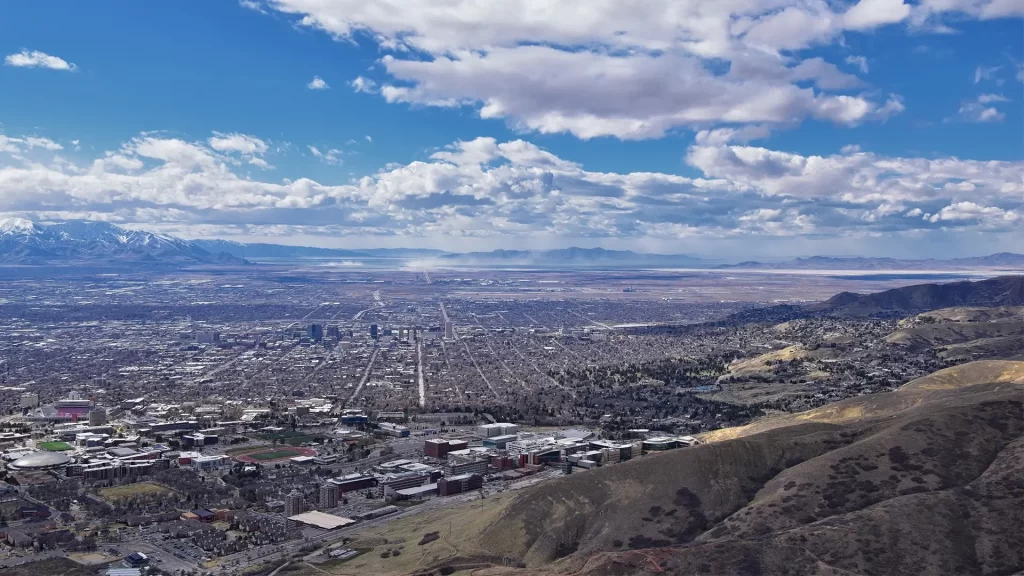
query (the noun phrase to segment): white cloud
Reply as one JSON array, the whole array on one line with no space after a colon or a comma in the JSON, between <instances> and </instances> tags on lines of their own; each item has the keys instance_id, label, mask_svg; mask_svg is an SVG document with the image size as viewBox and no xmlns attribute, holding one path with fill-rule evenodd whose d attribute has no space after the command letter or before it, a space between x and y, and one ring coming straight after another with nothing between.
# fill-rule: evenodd
<instances>
[{"instance_id":1,"label":"white cloud","mask_svg":"<svg viewBox=\"0 0 1024 576\"><path fill-rule=\"evenodd\" d=\"M834 65L819 57L805 60L792 69L791 77L794 81L813 80L817 87L824 90L841 90L862 87L863 83L859 78L842 72Z\"/></svg>"},{"instance_id":2,"label":"white cloud","mask_svg":"<svg viewBox=\"0 0 1024 576\"><path fill-rule=\"evenodd\" d=\"M982 94L978 96L977 101L982 104L987 104L1001 102L1007 102L1010 100L1004 96L1000 94Z\"/></svg>"},{"instance_id":3,"label":"white cloud","mask_svg":"<svg viewBox=\"0 0 1024 576\"><path fill-rule=\"evenodd\" d=\"M228 155L236 154L248 164L265 170L273 168L267 161L261 158L268 150L268 146L266 142L254 136L238 133L227 133L214 132L214 136L210 137L207 142L211 149ZM239 161L229 157L234 163Z\"/></svg>"},{"instance_id":4,"label":"white cloud","mask_svg":"<svg viewBox=\"0 0 1024 576\"><path fill-rule=\"evenodd\" d=\"M871 29L879 26L901 22L910 15L911 7L902 0L861 0L843 14L843 24L845 29L858 30Z\"/></svg>"},{"instance_id":5,"label":"white cloud","mask_svg":"<svg viewBox=\"0 0 1024 576\"><path fill-rule=\"evenodd\" d=\"M0 152L4 152L14 154L20 153L34 148L38 148L49 151L55 151L64 150L62 145L48 138L35 136L14 137L10 137L0 134ZM77 140L73 143L77 146Z\"/></svg>"},{"instance_id":6,"label":"white cloud","mask_svg":"<svg viewBox=\"0 0 1024 576\"><path fill-rule=\"evenodd\" d=\"M322 78L318 76L314 76L314 78L307 84L307 88L313 90L325 90L331 88Z\"/></svg>"},{"instance_id":7,"label":"white cloud","mask_svg":"<svg viewBox=\"0 0 1024 576\"><path fill-rule=\"evenodd\" d=\"M990 122L1001 122L1006 118L1006 114L990 104L1005 102L1009 100L1000 95L990 94L980 94L975 101L969 101L962 103L958 110L957 117L960 121L981 123Z\"/></svg>"},{"instance_id":8,"label":"white cloud","mask_svg":"<svg viewBox=\"0 0 1024 576\"><path fill-rule=\"evenodd\" d=\"M867 74L869 71L869 64L867 58L863 56L859 56L851 55L846 58L845 62L858 68L859 71L863 74Z\"/></svg>"},{"instance_id":9,"label":"white cloud","mask_svg":"<svg viewBox=\"0 0 1024 576\"><path fill-rule=\"evenodd\" d=\"M771 131L769 127L761 125L750 125L739 128L723 128L698 131L695 136L695 143L702 145L722 145L730 142L747 143L753 140L763 139L771 136Z\"/></svg>"},{"instance_id":10,"label":"white cloud","mask_svg":"<svg viewBox=\"0 0 1024 576\"><path fill-rule=\"evenodd\" d=\"M366 135L364 138L368 143L372 143L373 140L371 136L370 135Z\"/></svg>"},{"instance_id":11,"label":"white cloud","mask_svg":"<svg viewBox=\"0 0 1024 576\"><path fill-rule=\"evenodd\" d=\"M872 203L927 202L943 197L953 199L967 193L980 197L1012 201L1012 194L1024 194L1024 163L988 162L952 159L892 158L852 149L833 156L805 156L750 146L692 146L687 154L687 162L702 171L706 177L724 179L738 186L750 187L771 196L839 201L855 205Z\"/></svg>"},{"instance_id":12,"label":"white cloud","mask_svg":"<svg viewBox=\"0 0 1024 576\"><path fill-rule=\"evenodd\" d=\"M972 83L977 84L983 81L994 79L996 73L1003 67L1001 66L997 66L989 67L980 66L976 67Z\"/></svg>"},{"instance_id":13,"label":"white cloud","mask_svg":"<svg viewBox=\"0 0 1024 576\"><path fill-rule=\"evenodd\" d=\"M30 51L26 50L22 50L21 52L8 55L5 59L5 64L9 66L19 67L40 68L46 68L54 70L73 71L78 67L74 64L70 63L59 57L50 55L37 50Z\"/></svg>"},{"instance_id":14,"label":"white cloud","mask_svg":"<svg viewBox=\"0 0 1024 576\"><path fill-rule=\"evenodd\" d=\"M1000 12L997 0L940 0L923 7L896 0L862 0L848 4L815 0L744 0L713 2L698 0L649 0L641 11L616 2L509 0L499 9L483 8L474 0L453 0L443 3L394 0L274 0L272 8L296 16L300 25L322 30L341 40L362 32L386 52L381 61L386 76L379 83L361 75L349 83L355 91L378 93L388 102L443 107L471 107L487 119L505 119L513 128L549 133L570 133L582 138L610 136L626 139L657 138L678 127L702 130L746 124L791 127L810 117L848 125L885 119L904 108L899 97L879 103L872 94L834 94L863 87L863 82L819 58L799 59L796 51L835 42L847 31L866 33L881 26L911 21L916 8L926 21L947 17L983 17ZM863 56L849 56L846 62L866 74L869 64Z\"/></svg>"},{"instance_id":15,"label":"white cloud","mask_svg":"<svg viewBox=\"0 0 1024 576\"><path fill-rule=\"evenodd\" d=\"M314 146L310 145L308 147L312 155L326 164L333 165L339 165L343 163L343 160L341 159L342 151L338 149L329 149L324 152Z\"/></svg>"},{"instance_id":16,"label":"white cloud","mask_svg":"<svg viewBox=\"0 0 1024 576\"><path fill-rule=\"evenodd\" d=\"M254 0L239 0L239 5L244 8L258 12L263 14L267 14L266 10L263 7L260 3Z\"/></svg>"},{"instance_id":17,"label":"white cloud","mask_svg":"<svg viewBox=\"0 0 1024 576\"><path fill-rule=\"evenodd\" d=\"M359 76L349 83L356 92L369 93L373 93L377 91L377 87L376 82L371 79L361 76Z\"/></svg>"},{"instance_id":18,"label":"white cloud","mask_svg":"<svg viewBox=\"0 0 1024 576\"><path fill-rule=\"evenodd\" d=\"M988 238L1014 238L1024 209L1024 162L986 162L948 158L898 158L848 148L832 156L807 156L758 147L728 144L738 136L716 129L701 136L684 158L700 177L648 172L621 173L593 171L524 140L501 141L486 137L452 143L422 161L390 165L377 172L342 185L325 185L304 177L278 182L237 174L248 166L264 167L259 137L220 133L198 142L143 134L84 165L56 160L54 150L28 144L28 138L0 136L0 149L13 148L34 158L12 158L0 165L0 213L56 218L72 213L148 228L201 231L231 229L236 233L301 234L324 239L346 237L377 238L394 237L396 243L420 243L416 238L488 238L505 246L539 238L634 242L685 238L734 242L734 246L760 247L787 238L807 237L819 242L855 235L941 234L943 230L984 230ZM326 163L341 162L341 151L308 146L311 155Z\"/></svg>"},{"instance_id":19,"label":"white cloud","mask_svg":"<svg viewBox=\"0 0 1024 576\"><path fill-rule=\"evenodd\" d=\"M963 201L945 207L929 218L929 222L952 221L977 221L988 226L1013 223L1021 218L1020 212L1013 210L1005 210L998 207L982 206L970 201Z\"/></svg>"},{"instance_id":20,"label":"white cloud","mask_svg":"<svg viewBox=\"0 0 1024 576\"><path fill-rule=\"evenodd\" d=\"M235 152L244 154L255 155L264 154L268 148L266 143L262 140L253 136L238 133L228 134L217 133L207 141L212 149L222 152Z\"/></svg>"}]
</instances>

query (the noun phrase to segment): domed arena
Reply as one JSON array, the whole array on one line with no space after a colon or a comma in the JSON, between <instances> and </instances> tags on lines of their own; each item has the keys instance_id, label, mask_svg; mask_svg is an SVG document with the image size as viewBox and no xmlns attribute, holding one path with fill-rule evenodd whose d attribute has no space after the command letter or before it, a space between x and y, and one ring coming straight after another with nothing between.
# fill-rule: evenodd
<instances>
[{"instance_id":1,"label":"domed arena","mask_svg":"<svg viewBox=\"0 0 1024 576\"><path fill-rule=\"evenodd\" d=\"M71 458L63 453L55 452L39 451L24 456L8 464L8 468L12 470L42 470L58 468L66 465L71 462Z\"/></svg>"}]
</instances>

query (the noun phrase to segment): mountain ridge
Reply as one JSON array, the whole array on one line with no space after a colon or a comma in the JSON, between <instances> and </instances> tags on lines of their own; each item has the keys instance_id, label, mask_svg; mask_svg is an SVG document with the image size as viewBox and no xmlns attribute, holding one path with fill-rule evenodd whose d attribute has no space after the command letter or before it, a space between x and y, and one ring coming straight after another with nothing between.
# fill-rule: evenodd
<instances>
[{"instance_id":1,"label":"mountain ridge","mask_svg":"<svg viewBox=\"0 0 1024 576\"><path fill-rule=\"evenodd\" d=\"M220 239L202 239L190 240L138 230L130 230L105 222L75 220L42 224L21 218L0 219L0 264L42 265L68 263L107 263L241 265L254 258L288 260L344 258L365 259L405 259L430 264L466 266L544 266L633 268L654 267L696 268L714 270L907 270L1024 269L1024 254L1004 252L978 257L950 259L899 260L890 258L812 256L774 264L751 261L734 264L720 264L715 260L684 254L643 253L634 251L575 247L541 250L500 249L490 251L456 252L422 248L373 248L361 249L329 248L262 243L244 243Z\"/></svg>"},{"instance_id":2,"label":"mountain ridge","mask_svg":"<svg viewBox=\"0 0 1024 576\"><path fill-rule=\"evenodd\" d=\"M839 257L817 256L799 258L777 263L768 263L753 261L722 265L717 267L722 269L781 270L854 270L867 271L890 270L948 270L997 267L1024 268L1024 254L1008 252L1000 252L985 256L947 259L949 260L929 259L897 259L885 257Z\"/></svg>"},{"instance_id":3,"label":"mountain ridge","mask_svg":"<svg viewBox=\"0 0 1024 576\"><path fill-rule=\"evenodd\" d=\"M68 221L49 224L41 224L22 219L0 220L0 263L22 265L94 264L98 262L109 265L177 266L188 265L246 265L246 260L221 252L211 252L191 242L171 236L126 229L109 223L88 221Z\"/></svg>"}]
</instances>

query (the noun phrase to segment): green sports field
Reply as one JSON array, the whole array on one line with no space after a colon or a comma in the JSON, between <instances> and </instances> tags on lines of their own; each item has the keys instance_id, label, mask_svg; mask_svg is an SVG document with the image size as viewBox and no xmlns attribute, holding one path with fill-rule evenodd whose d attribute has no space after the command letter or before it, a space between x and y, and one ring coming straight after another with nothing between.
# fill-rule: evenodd
<instances>
[{"instance_id":1,"label":"green sports field","mask_svg":"<svg viewBox=\"0 0 1024 576\"><path fill-rule=\"evenodd\" d=\"M38 444L39 448L48 451L65 451L72 450L73 446L65 442L59 441L52 442L42 442Z\"/></svg>"}]
</instances>

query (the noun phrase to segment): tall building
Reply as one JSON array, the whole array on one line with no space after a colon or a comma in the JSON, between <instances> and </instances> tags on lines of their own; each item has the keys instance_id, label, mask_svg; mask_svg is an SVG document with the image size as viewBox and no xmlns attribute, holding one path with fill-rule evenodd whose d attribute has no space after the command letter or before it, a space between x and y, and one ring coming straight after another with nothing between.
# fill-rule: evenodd
<instances>
[{"instance_id":1,"label":"tall building","mask_svg":"<svg viewBox=\"0 0 1024 576\"><path fill-rule=\"evenodd\" d=\"M372 339L377 340L378 338L378 325L374 323L370 325L370 335Z\"/></svg>"},{"instance_id":2,"label":"tall building","mask_svg":"<svg viewBox=\"0 0 1024 576\"><path fill-rule=\"evenodd\" d=\"M444 338L449 340L454 339L454 325L452 321L446 321L444 327L445 331Z\"/></svg>"},{"instance_id":3,"label":"tall building","mask_svg":"<svg viewBox=\"0 0 1024 576\"><path fill-rule=\"evenodd\" d=\"M320 502L320 507L324 509L330 509L338 506L340 489L337 484L326 483L320 486L319 498Z\"/></svg>"},{"instance_id":4,"label":"tall building","mask_svg":"<svg viewBox=\"0 0 1024 576\"><path fill-rule=\"evenodd\" d=\"M99 408L95 408L89 412L89 426L101 426L107 424L107 414L106 409L97 407Z\"/></svg>"},{"instance_id":5,"label":"tall building","mask_svg":"<svg viewBox=\"0 0 1024 576\"><path fill-rule=\"evenodd\" d=\"M309 325L307 330L307 334L309 338L315 342L321 342L324 334L323 325L314 323Z\"/></svg>"},{"instance_id":6,"label":"tall building","mask_svg":"<svg viewBox=\"0 0 1024 576\"><path fill-rule=\"evenodd\" d=\"M303 513L305 508L303 495L296 490L294 490L285 497L285 504L284 513L286 517L288 517Z\"/></svg>"},{"instance_id":7,"label":"tall building","mask_svg":"<svg viewBox=\"0 0 1024 576\"><path fill-rule=\"evenodd\" d=\"M195 333L195 341L200 344L211 344L216 343L220 341L220 336L219 332L209 331L201 331Z\"/></svg>"},{"instance_id":8,"label":"tall building","mask_svg":"<svg viewBox=\"0 0 1024 576\"><path fill-rule=\"evenodd\" d=\"M21 394L20 401L20 406L23 408L33 408L39 406L39 398L37 393L28 392Z\"/></svg>"}]
</instances>

